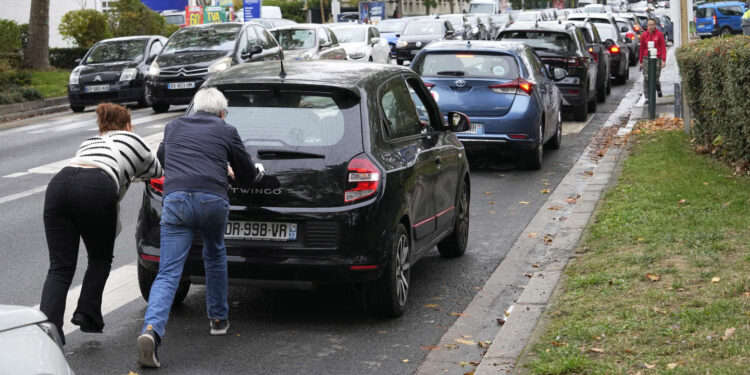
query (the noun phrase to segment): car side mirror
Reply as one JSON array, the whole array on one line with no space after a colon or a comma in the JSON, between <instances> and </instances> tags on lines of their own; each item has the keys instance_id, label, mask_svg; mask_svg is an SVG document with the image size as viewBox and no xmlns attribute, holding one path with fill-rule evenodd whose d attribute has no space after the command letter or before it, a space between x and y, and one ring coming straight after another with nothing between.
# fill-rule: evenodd
<instances>
[{"instance_id":1,"label":"car side mirror","mask_svg":"<svg viewBox=\"0 0 750 375\"><path fill-rule=\"evenodd\" d=\"M241 56L243 60L251 59L253 55L257 54L262 52L262 47L258 45L253 45L248 52L245 48L242 52Z\"/></svg>"},{"instance_id":2,"label":"car side mirror","mask_svg":"<svg viewBox=\"0 0 750 375\"><path fill-rule=\"evenodd\" d=\"M452 111L447 113L447 118L449 129L453 132L463 132L469 130L470 121L467 115L460 112Z\"/></svg>"},{"instance_id":3,"label":"car side mirror","mask_svg":"<svg viewBox=\"0 0 750 375\"><path fill-rule=\"evenodd\" d=\"M82 59L81 58L75 59L74 63L75 62L78 66L82 61Z\"/></svg>"},{"instance_id":4,"label":"car side mirror","mask_svg":"<svg viewBox=\"0 0 750 375\"><path fill-rule=\"evenodd\" d=\"M380 43L380 38L378 37L374 37L370 39L370 43L371 45L375 45Z\"/></svg>"},{"instance_id":5,"label":"car side mirror","mask_svg":"<svg viewBox=\"0 0 750 375\"><path fill-rule=\"evenodd\" d=\"M552 77L554 81L560 81L564 79L567 75L567 71L564 69L555 67L552 71Z\"/></svg>"},{"instance_id":6,"label":"car side mirror","mask_svg":"<svg viewBox=\"0 0 750 375\"><path fill-rule=\"evenodd\" d=\"M622 27L621 27L620 31L623 32L628 32L628 28L624 26Z\"/></svg>"}]
</instances>

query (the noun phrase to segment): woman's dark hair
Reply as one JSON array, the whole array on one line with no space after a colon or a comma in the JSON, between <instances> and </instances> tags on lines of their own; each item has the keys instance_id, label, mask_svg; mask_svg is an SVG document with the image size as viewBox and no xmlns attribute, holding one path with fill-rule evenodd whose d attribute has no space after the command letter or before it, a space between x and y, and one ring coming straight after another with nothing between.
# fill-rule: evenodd
<instances>
[{"instance_id":1,"label":"woman's dark hair","mask_svg":"<svg viewBox=\"0 0 750 375\"><path fill-rule=\"evenodd\" d=\"M110 131L125 130L126 126L131 122L130 111L122 106L111 103L101 103L96 107L97 121L100 133L105 133Z\"/></svg>"}]
</instances>

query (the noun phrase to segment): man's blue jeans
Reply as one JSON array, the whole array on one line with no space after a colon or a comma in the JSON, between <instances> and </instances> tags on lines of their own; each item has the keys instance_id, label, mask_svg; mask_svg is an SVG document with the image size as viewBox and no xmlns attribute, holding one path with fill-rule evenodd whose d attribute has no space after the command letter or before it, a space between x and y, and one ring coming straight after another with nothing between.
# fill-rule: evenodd
<instances>
[{"instance_id":1,"label":"man's blue jeans","mask_svg":"<svg viewBox=\"0 0 750 375\"><path fill-rule=\"evenodd\" d=\"M163 336L169 314L195 232L199 232L203 241L203 255L206 277L206 299L208 318L225 320L228 314L227 289L228 281L226 251L224 240L224 235L228 218L229 204L226 198L208 193L184 191L174 191L164 197L161 221L161 238L160 261L158 274L151 288L143 328L144 332L149 324L159 336Z\"/></svg>"}]
</instances>

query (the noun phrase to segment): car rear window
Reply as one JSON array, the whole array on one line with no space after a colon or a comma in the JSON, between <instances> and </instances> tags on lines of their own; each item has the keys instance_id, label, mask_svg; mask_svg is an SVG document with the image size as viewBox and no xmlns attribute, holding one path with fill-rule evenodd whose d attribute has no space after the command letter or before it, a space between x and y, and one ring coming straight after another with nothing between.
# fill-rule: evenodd
<instances>
[{"instance_id":1,"label":"car rear window","mask_svg":"<svg viewBox=\"0 0 750 375\"><path fill-rule=\"evenodd\" d=\"M601 25L598 27L598 31L602 40L605 41L608 39L610 39L615 42L619 40L618 35L619 35L617 31L615 30L613 26L609 25Z\"/></svg>"},{"instance_id":2,"label":"car rear window","mask_svg":"<svg viewBox=\"0 0 750 375\"><path fill-rule=\"evenodd\" d=\"M488 54L457 52L455 53L429 53L424 55L416 63L413 69L421 76L449 76L482 77L501 79L514 79L519 77L518 67L514 57L506 54Z\"/></svg>"},{"instance_id":3,"label":"car rear window","mask_svg":"<svg viewBox=\"0 0 750 375\"><path fill-rule=\"evenodd\" d=\"M235 44L235 40L243 25L232 23L226 24L183 28L172 36L163 50L163 54L173 53L192 52L215 51L230 51L234 49Z\"/></svg>"},{"instance_id":4,"label":"car rear window","mask_svg":"<svg viewBox=\"0 0 750 375\"><path fill-rule=\"evenodd\" d=\"M443 31L443 21L437 20L432 21L413 21L408 23L405 28L403 32L404 35L418 35L441 34Z\"/></svg>"},{"instance_id":5,"label":"car rear window","mask_svg":"<svg viewBox=\"0 0 750 375\"><path fill-rule=\"evenodd\" d=\"M224 91L229 103L226 122L236 127L245 145L254 146L281 147L294 149L328 147L353 142L362 146L356 139L361 138L358 99L332 93L270 89L254 91ZM346 126L350 124L357 126Z\"/></svg>"},{"instance_id":6,"label":"car rear window","mask_svg":"<svg viewBox=\"0 0 750 375\"><path fill-rule=\"evenodd\" d=\"M274 30L271 32L284 50L309 49L315 47L316 43L316 33L315 29L285 29L281 30Z\"/></svg>"},{"instance_id":7,"label":"car rear window","mask_svg":"<svg viewBox=\"0 0 750 375\"><path fill-rule=\"evenodd\" d=\"M718 9L720 13L726 16L741 16L743 15L742 8L739 6L719 6Z\"/></svg>"},{"instance_id":8,"label":"car rear window","mask_svg":"<svg viewBox=\"0 0 750 375\"><path fill-rule=\"evenodd\" d=\"M540 50L545 50L571 52L576 52L576 45L569 34L565 33L546 31L507 31L502 33L500 38L503 40L524 42L535 49Z\"/></svg>"}]
</instances>

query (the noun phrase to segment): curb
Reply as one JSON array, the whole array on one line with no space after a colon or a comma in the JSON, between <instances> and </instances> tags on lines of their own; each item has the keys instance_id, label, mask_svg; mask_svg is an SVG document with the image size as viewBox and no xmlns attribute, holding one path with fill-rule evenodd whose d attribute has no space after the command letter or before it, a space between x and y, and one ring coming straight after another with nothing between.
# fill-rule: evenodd
<instances>
[{"instance_id":1,"label":"curb","mask_svg":"<svg viewBox=\"0 0 750 375\"><path fill-rule=\"evenodd\" d=\"M0 105L0 122L4 122L14 120L21 118L53 113L63 111L69 109L67 96L59 97L27 102L3 105Z\"/></svg>"},{"instance_id":2,"label":"curb","mask_svg":"<svg viewBox=\"0 0 750 375\"><path fill-rule=\"evenodd\" d=\"M562 276L568 260L574 257L574 251L605 190L610 184L623 151L622 147L610 146L604 156L596 162L591 160L591 154L596 152L593 140L586 148L570 171L563 179L544 205L546 207L557 205L569 206L568 210L556 211L558 229L552 232L555 236L551 245L537 258L532 260L538 263L529 282L513 306L507 310L512 310L476 369L473 375L495 375L513 372L541 317ZM641 96L639 79L628 92L599 132L620 125L627 116L627 125L618 129L617 135L623 135L630 132L643 112L634 106ZM550 214L543 208L534 218L518 239L514 249L520 241L525 241L529 233L536 230L533 225L541 218L549 218ZM571 206L565 202L566 197L577 196L577 202ZM550 230L548 222L546 226L547 234ZM593 172L590 178L587 172Z\"/></svg>"}]
</instances>

